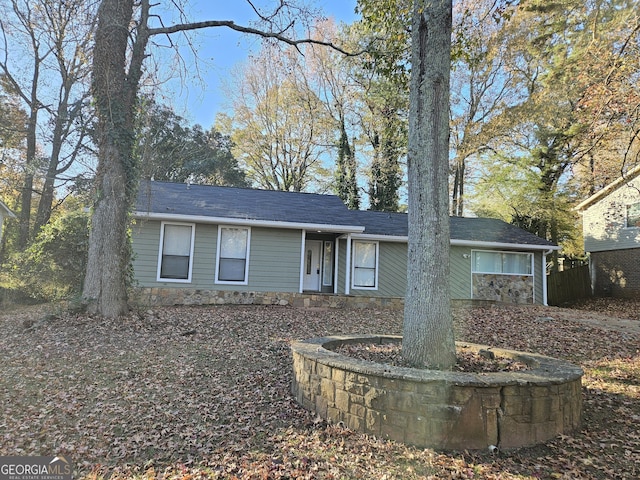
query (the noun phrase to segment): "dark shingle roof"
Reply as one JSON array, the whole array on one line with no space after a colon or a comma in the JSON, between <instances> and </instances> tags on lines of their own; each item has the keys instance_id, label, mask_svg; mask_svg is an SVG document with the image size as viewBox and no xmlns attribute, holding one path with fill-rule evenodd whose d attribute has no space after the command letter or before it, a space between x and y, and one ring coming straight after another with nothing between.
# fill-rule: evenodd
<instances>
[{"instance_id":1,"label":"dark shingle roof","mask_svg":"<svg viewBox=\"0 0 640 480\"><path fill-rule=\"evenodd\" d=\"M476 242L506 243L537 246L556 246L551 242L546 240L515 226L498 219L482 218L450 217L450 234L452 240ZM406 213L396 213L369 211L352 211L354 224L365 226L364 234L379 235L408 236L408 222Z\"/></svg>"},{"instance_id":2,"label":"dark shingle roof","mask_svg":"<svg viewBox=\"0 0 640 480\"><path fill-rule=\"evenodd\" d=\"M183 183L153 182L141 182L135 208L136 212L170 215L183 215L281 222L352 226L353 217L338 196L315 194L201 185L188 185Z\"/></svg>"},{"instance_id":3,"label":"dark shingle roof","mask_svg":"<svg viewBox=\"0 0 640 480\"><path fill-rule=\"evenodd\" d=\"M407 214L370 211L349 211L339 197L332 195L276 191L163 182L141 182L135 208L138 215L156 214L162 216L194 216L317 225L331 225L351 228L343 231L359 231L358 227L365 227L364 234L407 237L408 233ZM450 231L452 240L551 247L555 244L499 219L450 217Z\"/></svg>"}]
</instances>

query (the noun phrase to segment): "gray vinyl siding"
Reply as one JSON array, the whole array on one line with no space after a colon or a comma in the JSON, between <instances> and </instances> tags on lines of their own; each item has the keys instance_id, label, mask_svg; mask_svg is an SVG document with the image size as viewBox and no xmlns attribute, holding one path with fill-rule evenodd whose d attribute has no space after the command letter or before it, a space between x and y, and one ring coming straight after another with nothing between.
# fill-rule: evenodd
<instances>
[{"instance_id":1,"label":"gray vinyl siding","mask_svg":"<svg viewBox=\"0 0 640 480\"><path fill-rule=\"evenodd\" d=\"M450 246L450 290L451 298L462 300L471 299L471 248L460 246Z\"/></svg>"},{"instance_id":2,"label":"gray vinyl siding","mask_svg":"<svg viewBox=\"0 0 640 480\"><path fill-rule=\"evenodd\" d=\"M298 292L300 287L300 267L302 232L298 230L282 230L262 228L251 228L251 241L249 271L249 284L243 289L253 291ZM239 286L233 285L218 285L215 287L222 290L224 286L232 290L240 290Z\"/></svg>"},{"instance_id":3,"label":"gray vinyl siding","mask_svg":"<svg viewBox=\"0 0 640 480\"><path fill-rule=\"evenodd\" d=\"M545 299L544 300L543 285L543 279L546 275L546 264L543 270L542 263L542 252L534 253L534 304L543 304Z\"/></svg>"},{"instance_id":4,"label":"gray vinyl siding","mask_svg":"<svg viewBox=\"0 0 640 480\"><path fill-rule=\"evenodd\" d=\"M626 206L640 202L640 178L636 178L621 186L588 208L583 213L583 227L585 251L592 252L636 248L640 247L640 228L634 227L626 228Z\"/></svg>"},{"instance_id":5,"label":"gray vinyl siding","mask_svg":"<svg viewBox=\"0 0 640 480\"><path fill-rule=\"evenodd\" d=\"M144 287L159 287L213 289L215 274L215 261L217 237L217 227L213 225L196 225L192 266L191 282L185 282L157 281L157 264L159 255L161 226L163 222L157 221L139 221L133 226L132 244L134 255L133 265L137 286Z\"/></svg>"},{"instance_id":6,"label":"gray vinyl siding","mask_svg":"<svg viewBox=\"0 0 640 480\"><path fill-rule=\"evenodd\" d=\"M169 284L173 286L176 285L189 286L202 289L209 289L213 284L215 276L217 235L217 227L214 225L196 225L195 232L195 236L192 271L192 280L190 284Z\"/></svg>"},{"instance_id":7,"label":"gray vinyl siding","mask_svg":"<svg viewBox=\"0 0 640 480\"><path fill-rule=\"evenodd\" d=\"M212 289L216 290L294 292L299 290L300 266L301 230L281 230L252 227L251 234L248 285L226 284L215 284L215 277L217 240L218 225L196 224L191 283L157 281L157 267L161 225L161 221L139 221L133 228L132 243L134 255L133 264L137 287L162 287Z\"/></svg>"},{"instance_id":8,"label":"gray vinyl siding","mask_svg":"<svg viewBox=\"0 0 640 480\"><path fill-rule=\"evenodd\" d=\"M300 284L300 262L302 234L301 230L284 230L253 227L251 233L248 285L235 285L215 284L217 225L197 224L195 234L192 282L156 282L161 221L137 221L132 229L133 263L137 287L150 287L192 288L218 290L269 292L298 292ZM407 243L379 242L378 290L361 290L350 288L350 294L355 296L384 297L404 297L406 288ZM471 299L471 247L452 246L450 252L450 286L452 299ZM343 239L338 240L338 294L345 294L347 242ZM543 303L543 281L542 254L538 251L534 256L534 289L535 303Z\"/></svg>"},{"instance_id":9,"label":"gray vinyl siding","mask_svg":"<svg viewBox=\"0 0 640 480\"><path fill-rule=\"evenodd\" d=\"M153 221L137 220L132 229L132 244L133 258L132 263L134 271L136 285L142 287L156 286L157 270L157 265L159 249L161 221Z\"/></svg>"},{"instance_id":10,"label":"gray vinyl siding","mask_svg":"<svg viewBox=\"0 0 640 480\"><path fill-rule=\"evenodd\" d=\"M379 294L386 297L404 297L406 293L407 275L407 243L388 243L380 242L379 281Z\"/></svg>"}]
</instances>

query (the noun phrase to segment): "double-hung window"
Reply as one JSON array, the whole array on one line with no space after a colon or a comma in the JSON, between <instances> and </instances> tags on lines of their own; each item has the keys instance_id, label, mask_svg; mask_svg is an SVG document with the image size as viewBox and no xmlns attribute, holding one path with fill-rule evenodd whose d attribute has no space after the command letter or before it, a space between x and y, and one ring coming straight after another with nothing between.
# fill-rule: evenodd
<instances>
[{"instance_id":1,"label":"double-hung window","mask_svg":"<svg viewBox=\"0 0 640 480\"><path fill-rule=\"evenodd\" d=\"M195 226L192 224L180 224L162 223L161 232L159 262L157 275L158 281L191 282L191 277Z\"/></svg>"},{"instance_id":2,"label":"double-hung window","mask_svg":"<svg viewBox=\"0 0 640 480\"><path fill-rule=\"evenodd\" d=\"M376 290L378 287L378 252L379 254L378 242L358 241L353 241L353 247L352 270L352 288L357 289L367 289Z\"/></svg>"},{"instance_id":3,"label":"double-hung window","mask_svg":"<svg viewBox=\"0 0 640 480\"><path fill-rule=\"evenodd\" d=\"M491 251L479 251L472 251L473 256L472 259L473 273L501 274L522 275L532 275L532 253L526 253L499 252Z\"/></svg>"},{"instance_id":4,"label":"double-hung window","mask_svg":"<svg viewBox=\"0 0 640 480\"><path fill-rule=\"evenodd\" d=\"M640 227L640 203L636 203L627 206L626 213L626 227L631 228Z\"/></svg>"},{"instance_id":5,"label":"double-hung window","mask_svg":"<svg viewBox=\"0 0 640 480\"><path fill-rule=\"evenodd\" d=\"M248 282L248 267L250 236L250 229L245 227L219 227L218 234L217 262L215 279L216 283L229 284L242 284L246 285Z\"/></svg>"}]
</instances>

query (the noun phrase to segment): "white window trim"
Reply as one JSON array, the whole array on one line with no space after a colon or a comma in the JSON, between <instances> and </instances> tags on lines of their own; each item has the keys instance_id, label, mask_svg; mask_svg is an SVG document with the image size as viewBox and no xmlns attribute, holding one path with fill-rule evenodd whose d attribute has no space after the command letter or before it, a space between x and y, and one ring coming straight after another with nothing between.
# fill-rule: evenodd
<instances>
[{"instance_id":1,"label":"white window trim","mask_svg":"<svg viewBox=\"0 0 640 480\"><path fill-rule=\"evenodd\" d=\"M192 273L195 238L195 231L196 223L164 222L161 222L159 248L157 266L157 272L156 281L159 282L184 283L191 283L192 279ZM188 278L184 279L167 278L161 277L161 273L164 241L165 225L187 226L191 226L191 236L189 257Z\"/></svg>"},{"instance_id":2,"label":"white window trim","mask_svg":"<svg viewBox=\"0 0 640 480\"><path fill-rule=\"evenodd\" d=\"M364 290L377 291L379 287L378 275L379 275L379 241L361 240L352 240L353 245L350 253L352 257L355 252L355 247L353 246L357 243L373 243L375 246L375 281L374 279L375 286L371 287L367 286L359 286L355 285L355 262L353 258L351 258L350 276L351 278L351 289L356 290Z\"/></svg>"},{"instance_id":3,"label":"white window trim","mask_svg":"<svg viewBox=\"0 0 640 480\"><path fill-rule=\"evenodd\" d=\"M251 234L251 227L234 225L218 225L217 232L216 258L215 275L215 284L228 285L248 285L249 262L250 256ZM221 241L221 233L224 228L233 229L243 229L247 231L247 245L245 266L244 281L237 281L219 280L219 265Z\"/></svg>"},{"instance_id":4,"label":"white window trim","mask_svg":"<svg viewBox=\"0 0 640 480\"><path fill-rule=\"evenodd\" d=\"M471 271L472 275L475 274L503 275L510 276L525 276L534 277L535 273L535 256L532 252L514 251L495 250L473 249L471 252ZM524 273L512 273L492 272L478 271L474 270L474 252L494 253L507 254L520 254L529 255L530 259L531 269L531 273L528 274Z\"/></svg>"}]
</instances>

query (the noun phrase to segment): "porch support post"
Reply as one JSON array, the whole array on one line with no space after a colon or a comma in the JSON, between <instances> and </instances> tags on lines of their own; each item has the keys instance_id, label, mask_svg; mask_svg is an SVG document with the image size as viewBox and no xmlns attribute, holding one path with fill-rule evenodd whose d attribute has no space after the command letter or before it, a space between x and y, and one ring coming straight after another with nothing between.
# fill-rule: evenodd
<instances>
[{"instance_id":1,"label":"porch support post","mask_svg":"<svg viewBox=\"0 0 640 480\"><path fill-rule=\"evenodd\" d=\"M346 240L347 241L346 248L346 258L345 265L346 269L345 274L345 294L348 295L350 294L350 288L351 266L351 234L349 233Z\"/></svg>"},{"instance_id":2,"label":"porch support post","mask_svg":"<svg viewBox=\"0 0 640 480\"><path fill-rule=\"evenodd\" d=\"M303 293L304 279L304 265L305 259L306 237L306 231L304 228L301 232L301 241L300 264L299 287L299 293Z\"/></svg>"},{"instance_id":3,"label":"porch support post","mask_svg":"<svg viewBox=\"0 0 640 480\"><path fill-rule=\"evenodd\" d=\"M336 237L334 243L335 241L334 254L334 261L333 290L333 294L337 294L338 292L339 265L339 243L340 237Z\"/></svg>"}]
</instances>

